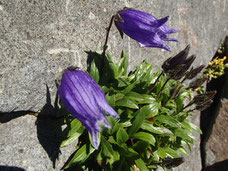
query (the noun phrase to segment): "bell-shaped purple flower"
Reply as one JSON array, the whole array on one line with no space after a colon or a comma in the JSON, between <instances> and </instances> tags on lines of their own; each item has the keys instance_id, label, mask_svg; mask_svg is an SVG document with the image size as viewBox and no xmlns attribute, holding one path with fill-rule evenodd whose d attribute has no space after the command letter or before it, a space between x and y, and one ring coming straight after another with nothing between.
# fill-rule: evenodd
<instances>
[{"instance_id":1,"label":"bell-shaped purple flower","mask_svg":"<svg viewBox=\"0 0 228 171\"><path fill-rule=\"evenodd\" d=\"M119 31L124 33L133 39L137 41L141 47L151 47L162 48L166 50L170 51L170 47L163 41L174 41L178 42L178 40L173 38L169 38L168 34L179 32L179 31L173 29L165 25L164 25L168 20L168 16L164 18L160 19L158 19L155 17L145 12L139 11L140 10L129 9L126 9L119 11L115 18L115 23Z\"/></svg>"},{"instance_id":2,"label":"bell-shaped purple flower","mask_svg":"<svg viewBox=\"0 0 228 171\"><path fill-rule=\"evenodd\" d=\"M112 128L109 123L104 114L109 114L117 118L120 116L116 112L108 103L105 97L105 94L96 82L86 73L80 70L69 70L69 69L64 72L58 91L62 102L69 112L76 118L81 121L83 125L87 128L87 130L91 133L94 146L97 150L99 144L98 143L98 132L100 132L100 126L102 125L108 128Z\"/></svg>"}]
</instances>

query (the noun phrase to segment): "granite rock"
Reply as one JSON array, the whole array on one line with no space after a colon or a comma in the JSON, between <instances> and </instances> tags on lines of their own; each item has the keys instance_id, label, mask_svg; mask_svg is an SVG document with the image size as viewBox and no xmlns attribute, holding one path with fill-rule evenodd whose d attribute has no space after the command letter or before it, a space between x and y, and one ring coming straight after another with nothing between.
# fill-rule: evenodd
<instances>
[{"instance_id":1,"label":"granite rock","mask_svg":"<svg viewBox=\"0 0 228 171\"><path fill-rule=\"evenodd\" d=\"M72 65L85 69L87 56L86 51L90 51L101 50L104 42L105 30L111 17L116 11L121 9L126 6L136 8L150 13L159 18L169 15L170 19L166 25L181 31L171 36L179 39L181 43L169 42L172 52L168 52L160 49L150 48L139 48L137 43L126 36L121 40L118 32L113 26L111 33L109 47L109 51L118 59L120 55L120 49L125 48L130 57L130 70L145 59L155 65L160 65L164 60L180 51L189 43L192 47L190 53L197 55L197 65L208 62L219 45L220 40L228 33L227 27L228 23L225 19L228 15L227 4L225 0L217 1L209 1L187 0L179 1L153 0L149 1L145 0L118 0L112 1L96 0L80 0L76 1L68 0L51 1L47 0L40 1L36 0L20 0L14 1L2 0L0 4L0 60L0 112L25 111L40 111L45 104L46 96L46 84L49 88L51 93L52 102L55 98L56 92L55 80L59 78L63 70Z\"/></svg>"},{"instance_id":2,"label":"granite rock","mask_svg":"<svg viewBox=\"0 0 228 171\"><path fill-rule=\"evenodd\" d=\"M206 148L205 146L206 154L206 166L208 167L216 163L228 160L228 150L227 146L228 142L228 136L227 138L228 132L228 131L226 128L228 125L228 100L226 99L222 99L219 104L218 109L216 113L216 117L217 115L215 122L214 122L211 134L206 143ZM227 169L228 164L227 166L227 162L225 162L226 164L224 165Z\"/></svg>"},{"instance_id":3,"label":"granite rock","mask_svg":"<svg viewBox=\"0 0 228 171\"><path fill-rule=\"evenodd\" d=\"M4 170L3 166L7 166L16 167L30 171L42 171L46 170L50 171L55 170L60 170L70 156L75 150L75 144L59 149L58 132L60 128L56 126L52 128L50 120L46 119L40 119L36 117L29 115L25 115L4 123L0 123L0 170ZM55 165L55 168L52 166Z\"/></svg>"}]
</instances>

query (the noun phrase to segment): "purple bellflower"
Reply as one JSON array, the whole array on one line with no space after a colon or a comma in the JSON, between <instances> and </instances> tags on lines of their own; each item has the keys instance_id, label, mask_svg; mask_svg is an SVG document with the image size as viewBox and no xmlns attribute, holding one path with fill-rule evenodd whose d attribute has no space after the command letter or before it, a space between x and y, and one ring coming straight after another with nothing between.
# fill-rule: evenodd
<instances>
[{"instance_id":1,"label":"purple bellflower","mask_svg":"<svg viewBox=\"0 0 228 171\"><path fill-rule=\"evenodd\" d=\"M105 97L105 94L96 82L86 73L80 70L69 70L69 69L64 72L58 91L62 102L69 112L83 124L91 134L93 142L94 147L97 149L99 145L98 142L98 132L100 132L100 124L108 128L112 128L109 123L104 114L109 114L117 118L120 116L116 112L108 103Z\"/></svg>"},{"instance_id":2,"label":"purple bellflower","mask_svg":"<svg viewBox=\"0 0 228 171\"><path fill-rule=\"evenodd\" d=\"M165 25L164 25L168 20L168 16L164 18L160 19L158 19L155 17L145 12L139 11L140 10L129 9L126 9L119 11L115 18L115 23L119 31L124 33L130 37L138 42L141 47L151 47L162 48L166 50L170 51L170 47L163 41L174 41L178 42L178 40L173 38L169 38L168 34L179 32L179 31L173 29Z\"/></svg>"}]
</instances>

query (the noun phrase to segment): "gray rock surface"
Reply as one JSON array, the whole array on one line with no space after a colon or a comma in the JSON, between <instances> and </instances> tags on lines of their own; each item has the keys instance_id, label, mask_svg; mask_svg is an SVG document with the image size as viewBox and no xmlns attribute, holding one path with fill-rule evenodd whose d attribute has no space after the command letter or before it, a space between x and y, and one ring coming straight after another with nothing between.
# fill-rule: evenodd
<instances>
[{"instance_id":1,"label":"gray rock surface","mask_svg":"<svg viewBox=\"0 0 228 171\"><path fill-rule=\"evenodd\" d=\"M221 41L228 32L227 26L228 24L228 6L225 0L213 1L184 0L180 1L153 0L149 1L145 0L115 0L117 1L93 0L59 0L55 1L45 0L41 1L37 0L28 0L24 1L20 0L1 0L0 5L0 107L0 112L25 111L41 111L46 102L47 90L46 84L50 91L53 103L56 95L56 89L55 80L61 76L61 72L69 66L72 65L85 69L87 56L86 51L90 51L101 50L104 42L105 30L111 17L116 11L121 9L126 6L136 8L150 13L159 18L169 15L170 19L166 25L182 31L171 36L179 39L181 43L169 42L173 52L168 52L160 49L150 48L139 48L137 43L126 36L121 40L118 31L113 27L111 31L109 50L117 59L120 55L120 49L125 48L130 57L130 69L132 69L138 64L145 59L155 65L159 66L164 60L180 51L189 43L192 47L190 53L198 55L196 65L202 64L206 64L214 54ZM37 119L33 116L27 115L0 125L0 165L7 165L20 167L30 171L37 170L53 170L49 148L44 137L48 138L45 133L41 131L43 124L47 126L42 120L35 125ZM186 158L186 162L174 170L192 170L201 168L199 150L199 137L197 137L196 143L190 156ZM70 155L74 150L74 146L61 149L62 154L56 164L56 170L59 170ZM60 151L54 148L55 153ZM57 130L53 130L55 135Z\"/></svg>"},{"instance_id":2,"label":"gray rock surface","mask_svg":"<svg viewBox=\"0 0 228 171\"><path fill-rule=\"evenodd\" d=\"M50 123L46 124L41 120L37 121L36 117L27 115L14 119L9 122L2 124L0 122L0 166L14 166L25 169L27 171L45 171L60 170L61 168L69 157L75 150L75 144L60 149L62 154L59 154L59 160L56 160L56 169L53 168L53 164L49 156L57 157L56 156L60 151L55 145L56 138L52 138L58 134L53 134L57 131L50 128ZM42 130L42 129L50 129L47 131ZM48 134L45 137L45 131ZM49 132L52 131L52 134ZM0 167L1 171L2 167Z\"/></svg>"},{"instance_id":3,"label":"gray rock surface","mask_svg":"<svg viewBox=\"0 0 228 171\"><path fill-rule=\"evenodd\" d=\"M216 117L217 115L214 125L213 123L213 128L211 134L206 143L206 149L205 147L206 153L206 165L207 167L212 165L215 163L223 161L228 160L228 150L227 146L228 142L228 136L227 138L228 132L228 130L226 129L228 125L228 99L222 99L220 102L220 103L216 112ZM223 167L227 169L227 164Z\"/></svg>"},{"instance_id":4,"label":"gray rock surface","mask_svg":"<svg viewBox=\"0 0 228 171\"><path fill-rule=\"evenodd\" d=\"M153 0L149 1L145 0L118 0L114 1L94 0L81 0L77 1L67 0L50 1L46 0L41 1L35 0L30 0L24 1L20 0L14 1L2 0L0 4L0 74L0 112L25 111L29 110L33 111L37 111L41 110L45 103L46 91L46 83L49 87L51 92L51 98L55 99L56 88L54 80L58 78L66 67L70 65L74 65L85 69L87 56L86 51L93 50L101 50L104 40L105 30L112 15L118 10L126 6L136 8L150 13L159 18L169 15L170 19L166 25L182 31L171 36L179 39L181 43L172 42L168 44L173 48L173 52L169 52L153 48L139 48L136 42L125 36L124 40L121 39L116 29L112 28L109 49L118 59L120 49L125 48L130 56L131 69L145 59L156 65L160 65L164 60L180 51L188 44L192 45L191 53L197 54L197 64L204 63L206 64L213 55L218 46L220 41L228 32L227 28L228 22L227 18L228 14L227 4L225 0L217 1L209 1L187 0L179 1Z\"/></svg>"}]
</instances>

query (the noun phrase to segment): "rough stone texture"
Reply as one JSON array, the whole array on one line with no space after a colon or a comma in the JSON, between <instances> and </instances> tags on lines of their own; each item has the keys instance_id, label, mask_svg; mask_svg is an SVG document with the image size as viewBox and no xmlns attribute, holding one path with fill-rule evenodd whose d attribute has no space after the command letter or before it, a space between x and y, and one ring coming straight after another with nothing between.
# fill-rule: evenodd
<instances>
[{"instance_id":1,"label":"rough stone texture","mask_svg":"<svg viewBox=\"0 0 228 171\"><path fill-rule=\"evenodd\" d=\"M96 1L92 0L80 0L76 1L68 0L61 0L55 1L45 0L41 1L35 0L20 0L14 1L2 0L0 4L0 48L1 52L0 57L0 112L22 111L39 111L45 103L46 91L46 83L51 90L51 98L55 99L56 88L54 80L58 78L66 67L70 65L78 66L82 68L86 68L86 61L87 55L84 51L95 50L101 50L104 40L105 30L112 15L118 10L126 6L149 12L158 18L160 18L170 15L170 19L167 25L180 30L181 32L172 36L179 39L183 43L169 43L173 50L171 53L160 49L144 48L139 48L136 42L125 36L124 40L122 41L116 29L112 27L109 50L118 57L121 48L125 48L130 56L131 69L145 59L156 65L159 65L170 56L175 54L182 49L188 44L192 45L191 53L197 54L197 64L203 63L207 63L214 53L218 46L220 41L228 31L227 28L228 22L227 18L228 12L226 0L212 1L185 0L179 1L153 0L149 1L145 0L125 0L108 1L100 0Z\"/></svg>"},{"instance_id":2,"label":"rough stone texture","mask_svg":"<svg viewBox=\"0 0 228 171\"><path fill-rule=\"evenodd\" d=\"M45 0L41 1L37 0L11 0L2 0L0 3L0 52L0 112L25 111L41 111L45 105L47 94L47 85L50 91L52 102L54 102L56 91L55 80L59 78L63 70L70 65L86 68L87 51L101 50L104 40L105 30L111 17L117 10L121 9L125 6L136 8L152 14L158 18L160 18L170 15L170 19L166 25L182 31L171 36L180 39L182 43L168 43L172 48L172 52L168 52L160 49L150 48L139 48L136 42L125 36L122 41L117 30L113 27L111 31L109 50L113 54L118 58L120 54L120 49L125 48L129 55L130 65L131 70L138 64L145 59L155 65L160 65L164 60L180 51L189 43L192 47L190 53L197 54L197 60L196 65L208 62L213 55L222 39L228 32L227 28L228 22L227 18L228 14L227 4L226 0L212 1L200 0L184 0L180 1L176 0L169 1L163 0L127 0L106 1L104 0L79 0L75 1L69 0L59 0L55 1ZM53 154L58 154L58 148L51 149L49 144L56 143L51 141L56 138L50 138L50 143L47 135L56 135L60 130L53 130L46 135L42 130L49 125L46 120L38 120L37 125L35 125L36 118L32 116L24 116L0 125L0 165L18 166L27 170L54 170L52 166ZM185 158L186 162L174 170L200 170L199 137L197 137L196 143L189 157ZM69 156L74 151L74 147L61 149L60 160L56 162L56 170L59 170Z\"/></svg>"},{"instance_id":3,"label":"rough stone texture","mask_svg":"<svg viewBox=\"0 0 228 171\"><path fill-rule=\"evenodd\" d=\"M228 136L228 130L226 129L228 125L228 101L227 99L223 99L220 103L218 109L216 113L216 117L217 115L215 122L213 126L212 132L206 144L206 166L210 166L218 162L222 162L223 161L228 160L228 149L227 145L228 143L228 139L227 134ZM225 168L227 168L228 166L226 161L225 164L226 162Z\"/></svg>"},{"instance_id":4,"label":"rough stone texture","mask_svg":"<svg viewBox=\"0 0 228 171\"><path fill-rule=\"evenodd\" d=\"M50 126L50 120L45 123L43 119L37 119L35 116L26 115L15 119L14 119L9 122L2 124L0 122L0 170L4 170L2 166L16 166L24 169L28 171L42 171L49 170L47 171L56 170L60 170L61 168L69 157L75 150L75 144L61 149L62 154L58 154L60 152L56 145L57 138L53 136L57 136L57 130L53 130ZM55 159L59 155L59 160L56 161L56 169L53 168L53 164L49 156L54 157L51 159ZM48 131L43 130L45 129L49 129Z\"/></svg>"}]
</instances>

